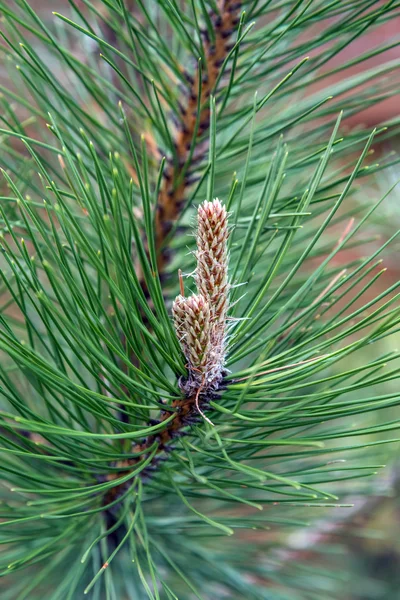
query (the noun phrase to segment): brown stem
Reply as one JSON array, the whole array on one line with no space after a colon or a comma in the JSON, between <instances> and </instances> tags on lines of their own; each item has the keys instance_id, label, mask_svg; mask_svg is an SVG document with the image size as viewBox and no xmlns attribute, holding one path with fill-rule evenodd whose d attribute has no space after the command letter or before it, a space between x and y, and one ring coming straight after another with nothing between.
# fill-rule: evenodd
<instances>
[{"instance_id":1,"label":"brown stem","mask_svg":"<svg viewBox=\"0 0 400 600\"><path fill-rule=\"evenodd\" d=\"M174 139L176 154L174 159L169 159L165 168L163 181L159 195L155 218L155 241L158 254L158 271L162 273L168 261L168 253L164 245L165 241L180 213L184 204L187 189L190 185L190 175L188 171L183 176L183 168L189 156L190 150L196 127L198 105L202 106L197 134L198 138L210 128L210 111L208 99L215 86L223 62L228 54L230 46L230 38L238 21L242 3L232 0L223 0L219 2L220 14L211 14L210 18L214 28L215 36L215 44L210 40L205 32L203 44L205 57L205 63L203 67L202 79L200 85L198 72L192 77L188 75L190 86L187 100L181 107L181 120ZM198 147L199 154L193 154L196 160L206 152L205 148Z\"/></svg>"},{"instance_id":2,"label":"brown stem","mask_svg":"<svg viewBox=\"0 0 400 600\"><path fill-rule=\"evenodd\" d=\"M172 449L171 445L176 438L181 437L186 433L185 429L202 419L198 409L199 402L203 410L207 410L211 399L216 397L216 393L209 393L202 395L200 389L188 397L177 399L172 403L171 408L173 411L174 417L161 432L147 437L142 443L135 444L130 452L135 453L140 453L139 458L134 458L120 462L117 466L125 470L120 472L114 472L106 477L109 482L127 474L126 467L136 467L140 462L144 462L148 456L146 450L150 449L157 442L156 450L151 462L140 474L141 477L149 476L159 462L167 458L169 453ZM121 495L126 490L126 483L117 485L108 492L104 499L104 505L107 505ZM160 423L166 421L171 415L171 410L166 410L161 413Z\"/></svg>"}]
</instances>

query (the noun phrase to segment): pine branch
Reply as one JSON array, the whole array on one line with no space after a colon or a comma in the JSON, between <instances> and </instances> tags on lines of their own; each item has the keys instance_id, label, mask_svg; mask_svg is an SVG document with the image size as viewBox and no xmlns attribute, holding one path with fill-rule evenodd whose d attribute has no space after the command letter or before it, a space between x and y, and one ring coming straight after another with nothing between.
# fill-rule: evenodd
<instances>
[{"instance_id":1,"label":"pine branch","mask_svg":"<svg viewBox=\"0 0 400 600\"><path fill-rule=\"evenodd\" d=\"M399 91L398 77L392 63L348 77L344 65L334 69L344 74L339 83L317 92L308 86L329 76L329 59L370 27L396 14L397 3L330 2L236 2L159 0L71 2L73 15L42 20L27 0L1 1L4 64L10 65L11 89L1 85L3 194L0 206L0 353L1 542L0 575L8 575L4 599L81 597L84 589L94 597L230 597L235 600L264 598L265 566L259 555L284 544L283 526L302 528L324 507L342 506L340 499L372 493L377 450L388 441L375 436L399 430L399 420L384 420L377 415L400 404L392 384L398 379L400 353L385 345L400 324L398 283L385 286L381 259L396 240L396 232L379 246L375 235L363 231L390 190L378 199L371 181L388 165L399 164L394 156L371 164L373 135L361 128L341 135L339 110L354 114ZM163 286L170 247L182 272L194 272L187 291L172 280ZM288 599L305 600L285 567L277 574ZM196 249L192 252L190 209L199 204ZM368 186L371 206L354 205L354 194ZM397 134L397 126L375 132L379 140L387 142ZM368 50L347 65L357 65L382 51ZM345 454L348 464L331 464L332 453ZM89 38L91 55L75 54ZM278 590L268 588L268 600L283 600ZM227 544L224 536L236 533L238 544ZM256 546L251 536L261 529L262 542ZM265 536L265 527L276 527L276 536ZM158 165L159 147L168 158ZM235 41L231 38L243 6ZM241 28L248 16L258 22ZM29 568L24 582L19 570Z\"/></svg>"}]
</instances>

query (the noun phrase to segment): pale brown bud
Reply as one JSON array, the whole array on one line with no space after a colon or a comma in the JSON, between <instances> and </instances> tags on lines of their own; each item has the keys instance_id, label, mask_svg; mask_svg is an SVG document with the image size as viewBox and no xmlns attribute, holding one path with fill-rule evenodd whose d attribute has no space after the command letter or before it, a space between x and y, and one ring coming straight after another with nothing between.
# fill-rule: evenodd
<instances>
[{"instance_id":1,"label":"pale brown bud","mask_svg":"<svg viewBox=\"0 0 400 600\"><path fill-rule=\"evenodd\" d=\"M225 325L229 299L228 266L228 257L227 242L229 234L226 209L217 198L211 202L206 201L201 204L198 209L197 244L197 265L195 277L198 292L209 300L213 320Z\"/></svg>"},{"instance_id":2,"label":"pale brown bud","mask_svg":"<svg viewBox=\"0 0 400 600\"><path fill-rule=\"evenodd\" d=\"M212 324L212 348L214 371L214 376L216 380L220 381L226 353L226 322L229 303L228 256L227 240L229 236L227 210L219 200L215 198L212 202L204 201L198 209L197 246L196 258L197 262L195 277L198 292L208 299L210 305Z\"/></svg>"},{"instance_id":3,"label":"pale brown bud","mask_svg":"<svg viewBox=\"0 0 400 600\"><path fill-rule=\"evenodd\" d=\"M195 278L198 293L187 298L181 295L176 298L173 305L174 326L184 354L188 362L188 379L181 385L186 393L199 392L218 388L223 376L226 348L226 322L229 303L228 256L227 241L229 236L226 209L216 198L213 202L206 201L200 205L198 210L197 249L196 253L197 263Z\"/></svg>"},{"instance_id":4,"label":"pale brown bud","mask_svg":"<svg viewBox=\"0 0 400 600\"><path fill-rule=\"evenodd\" d=\"M211 331L212 333L210 308L208 303L203 296L197 294L186 298L180 295L175 300L173 304L173 311L174 323L178 338L185 356L188 361L188 369L191 381L196 382L200 385L204 385L208 379L209 365L211 357Z\"/></svg>"}]
</instances>

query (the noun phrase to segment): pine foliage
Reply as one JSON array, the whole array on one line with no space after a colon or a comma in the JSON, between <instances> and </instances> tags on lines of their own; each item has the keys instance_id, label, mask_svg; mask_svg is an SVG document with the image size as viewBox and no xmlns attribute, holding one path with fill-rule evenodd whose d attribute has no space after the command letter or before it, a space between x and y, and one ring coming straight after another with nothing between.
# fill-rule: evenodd
<instances>
[{"instance_id":1,"label":"pine foliage","mask_svg":"<svg viewBox=\"0 0 400 600\"><path fill-rule=\"evenodd\" d=\"M369 494L380 466L380 445L397 439L399 420L378 411L399 405L399 397L385 385L397 379L399 351L386 351L383 342L400 327L398 283L379 287L382 258L398 234L378 246L368 222L392 189L368 208L351 200L374 174L399 160L390 155L377 164L371 161L373 143L388 140L399 131L395 121L373 132L347 129L340 122L399 91L398 71L392 63L350 75L348 70L398 43L376 48L334 67L331 61L354 40L398 14L398 2L234 0L66 0L64 14L37 14L28 0L0 1L2 52L11 83L1 86L1 190L0 435L1 461L0 586L2 600L45 599L164 599L220 598L290 600L335 597L335 578L322 570L314 577L313 566L276 564L287 532L347 506L350 493ZM346 251L362 246L364 255L342 264ZM324 84L339 71L340 83Z\"/></svg>"}]
</instances>

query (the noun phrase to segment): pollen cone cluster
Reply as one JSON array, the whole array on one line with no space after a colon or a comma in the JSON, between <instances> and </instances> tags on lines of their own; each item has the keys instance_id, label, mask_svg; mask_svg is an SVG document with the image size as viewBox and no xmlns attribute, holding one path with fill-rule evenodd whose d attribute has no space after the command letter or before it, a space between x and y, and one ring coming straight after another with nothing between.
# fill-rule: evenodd
<instances>
[{"instance_id":1,"label":"pollen cone cluster","mask_svg":"<svg viewBox=\"0 0 400 600\"><path fill-rule=\"evenodd\" d=\"M216 199L211 202L205 201L198 208L196 266L195 277L197 293L189 297L179 296L174 301L173 308L174 326L184 354L187 360L188 378L181 385L186 393L192 393L199 390L203 392L217 388L222 379L226 348L226 321L229 299L227 239L229 234L226 208Z\"/></svg>"}]
</instances>

